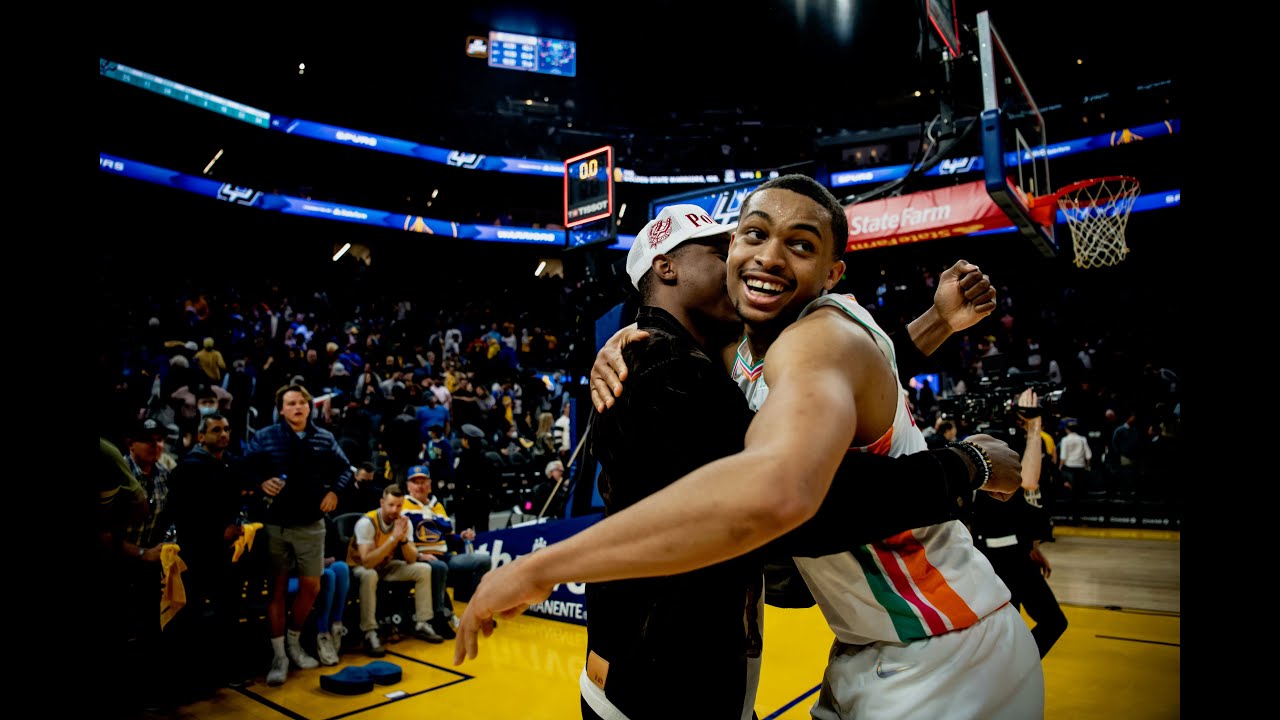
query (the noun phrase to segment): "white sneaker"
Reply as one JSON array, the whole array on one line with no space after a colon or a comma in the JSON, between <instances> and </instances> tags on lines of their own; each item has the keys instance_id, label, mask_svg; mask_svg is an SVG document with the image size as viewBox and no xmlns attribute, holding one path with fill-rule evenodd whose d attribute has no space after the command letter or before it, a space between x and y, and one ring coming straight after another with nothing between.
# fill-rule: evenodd
<instances>
[{"instance_id":1,"label":"white sneaker","mask_svg":"<svg viewBox=\"0 0 1280 720\"><path fill-rule=\"evenodd\" d=\"M314 657L308 655L297 640L286 639L286 654L291 661L300 669L309 669L318 667L319 663Z\"/></svg>"},{"instance_id":2,"label":"white sneaker","mask_svg":"<svg viewBox=\"0 0 1280 720\"><path fill-rule=\"evenodd\" d=\"M274 656L271 665L271 667L266 679L268 685L273 686L278 686L283 684L287 680L289 665L289 657Z\"/></svg>"},{"instance_id":3,"label":"white sneaker","mask_svg":"<svg viewBox=\"0 0 1280 720\"><path fill-rule=\"evenodd\" d=\"M460 626L460 618L455 614L451 614L448 621L450 626L456 631Z\"/></svg>"},{"instance_id":4,"label":"white sneaker","mask_svg":"<svg viewBox=\"0 0 1280 720\"><path fill-rule=\"evenodd\" d=\"M371 630L365 633L364 650L365 654L374 657L381 657L385 656L386 652L381 643L377 630Z\"/></svg>"},{"instance_id":5,"label":"white sneaker","mask_svg":"<svg viewBox=\"0 0 1280 720\"><path fill-rule=\"evenodd\" d=\"M330 633L318 633L316 639L317 653L319 657L319 662L326 666L334 666L338 664L339 660L338 654L335 649L332 637Z\"/></svg>"}]
</instances>

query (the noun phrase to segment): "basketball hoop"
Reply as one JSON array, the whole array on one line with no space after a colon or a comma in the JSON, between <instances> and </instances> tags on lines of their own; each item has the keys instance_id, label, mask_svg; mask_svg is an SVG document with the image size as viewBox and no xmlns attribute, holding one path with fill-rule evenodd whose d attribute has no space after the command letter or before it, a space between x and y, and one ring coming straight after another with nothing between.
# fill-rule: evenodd
<instances>
[{"instance_id":1,"label":"basketball hoop","mask_svg":"<svg viewBox=\"0 0 1280 720\"><path fill-rule=\"evenodd\" d=\"M1061 189L1053 194L1059 208L1064 214L1073 240L1074 264L1083 269L1116 265L1124 259L1129 250L1125 241L1125 229L1134 203L1141 191L1138 179L1128 176L1108 176L1076 182Z\"/></svg>"}]
</instances>

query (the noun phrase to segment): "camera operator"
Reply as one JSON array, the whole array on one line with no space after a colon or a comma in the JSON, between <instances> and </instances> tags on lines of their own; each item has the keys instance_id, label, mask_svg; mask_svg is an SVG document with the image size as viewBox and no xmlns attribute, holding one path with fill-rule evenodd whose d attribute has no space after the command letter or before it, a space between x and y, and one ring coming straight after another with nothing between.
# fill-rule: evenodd
<instances>
[{"instance_id":1,"label":"camera operator","mask_svg":"<svg viewBox=\"0 0 1280 720\"><path fill-rule=\"evenodd\" d=\"M1051 572L1050 563L1040 550L1040 543L1050 535L1049 515L1039 502L1045 451L1041 430L1043 422L1039 397L1033 388L1027 388L1019 394L1009 420L1014 426L1005 431L1001 428L992 428L989 432L1022 454L1022 491L1006 502L996 501L982 493L976 495L969 524L976 546L990 561L995 571L1010 589L1012 606L1023 610L1036 623L1031 631L1043 658L1067 627L1067 620L1047 582Z\"/></svg>"}]
</instances>

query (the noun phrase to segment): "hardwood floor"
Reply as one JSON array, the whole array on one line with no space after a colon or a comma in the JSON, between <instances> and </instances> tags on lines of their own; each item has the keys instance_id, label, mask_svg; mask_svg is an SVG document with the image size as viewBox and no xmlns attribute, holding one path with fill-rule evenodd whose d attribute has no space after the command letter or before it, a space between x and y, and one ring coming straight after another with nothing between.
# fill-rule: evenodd
<instances>
[{"instance_id":1,"label":"hardwood floor","mask_svg":"<svg viewBox=\"0 0 1280 720\"><path fill-rule=\"evenodd\" d=\"M1180 613L1180 543L1177 531L1145 531L1084 528L1059 528L1055 535L1055 542L1042 545L1052 567L1049 583L1061 604L1095 607L1120 607L1130 610L1146 610Z\"/></svg>"},{"instance_id":2,"label":"hardwood floor","mask_svg":"<svg viewBox=\"0 0 1280 720\"><path fill-rule=\"evenodd\" d=\"M1169 531L1058 528L1055 541L1043 547L1053 566L1050 582L1068 618L1069 627L1044 660L1047 720L1166 720L1180 717L1180 535ZM140 717L221 720L231 718L388 720L392 718L454 717L478 720L575 720L580 717L577 682L585 649L585 627L524 615L502 623L498 633L482 642L479 658L454 668L451 663L453 644L432 645L411 638L390 646L386 660L403 666L403 679L393 687L375 686L374 692L353 696L337 696L319 689L319 677L347 665L363 665L371 660L358 652L344 653L340 667L292 671L286 685L268 688L262 680L239 690L223 689L210 699L165 714ZM824 666L831 635L818 609L792 610L768 608L762 679L756 705L759 720L805 720ZM386 692L403 690L406 696L388 700ZM678 701L673 698L672 717L680 717Z\"/></svg>"}]
</instances>

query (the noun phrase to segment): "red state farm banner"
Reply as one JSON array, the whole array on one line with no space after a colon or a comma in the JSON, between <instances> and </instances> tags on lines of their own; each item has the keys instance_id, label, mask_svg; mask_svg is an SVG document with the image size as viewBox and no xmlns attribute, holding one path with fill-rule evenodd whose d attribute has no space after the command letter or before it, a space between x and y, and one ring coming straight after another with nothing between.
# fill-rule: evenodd
<instances>
[{"instance_id":1,"label":"red state farm banner","mask_svg":"<svg viewBox=\"0 0 1280 720\"><path fill-rule=\"evenodd\" d=\"M850 228L847 251L863 250L964 235L1013 224L987 193L983 180L970 183L865 202L845 207Z\"/></svg>"}]
</instances>

